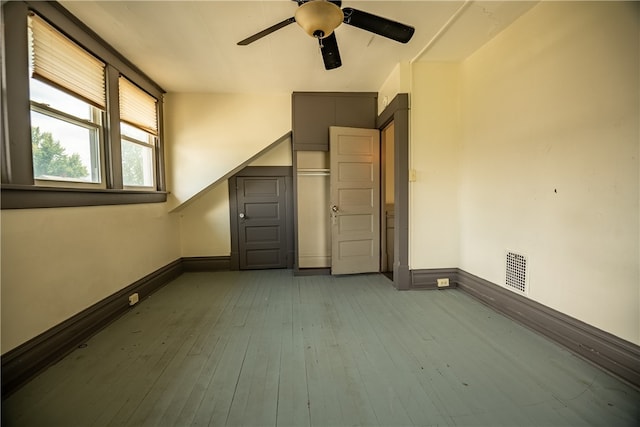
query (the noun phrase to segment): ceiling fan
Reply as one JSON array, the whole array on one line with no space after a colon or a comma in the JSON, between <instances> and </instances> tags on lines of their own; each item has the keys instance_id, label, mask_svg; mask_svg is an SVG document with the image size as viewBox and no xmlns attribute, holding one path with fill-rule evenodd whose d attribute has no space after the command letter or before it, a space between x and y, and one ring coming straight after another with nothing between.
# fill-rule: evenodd
<instances>
[{"instance_id":1,"label":"ceiling fan","mask_svg":"<svg viewBox=\"0 0 640 427\"><path fill-rule=\"evenodd\" d=\"M299 3L295 15L257 33L237 43L242 46L248 45L294 22L298 23L309 35L318 39L325 67L328 70L337 68L342 65L340 55L334 30L342 23L350 25L402 43L407 43L413 36L415 29L410 26L349 7L341 8L342 0L291 0Z\"/></svg>"}]
</instances>

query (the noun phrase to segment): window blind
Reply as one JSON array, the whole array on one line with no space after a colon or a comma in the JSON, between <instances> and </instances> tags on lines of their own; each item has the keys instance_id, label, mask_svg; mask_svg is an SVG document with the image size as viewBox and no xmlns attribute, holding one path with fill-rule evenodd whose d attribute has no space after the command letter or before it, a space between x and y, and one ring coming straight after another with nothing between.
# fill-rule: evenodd
<instances>
[{"instance_id":1,"label":"window blind","mask_svg":"<svg viewBox=\"0 0 640 427\"><path fill-rule=\"evenodd\" d=\"M119 81L120 119L129 124L140 128L154 135L158 135L157 112L157 100L153 97L132 83L127 78L120 76Z\"/></svg>"},{"instance_id":2,"label":"window blind","mask_svg":"<svg viewBox=\"0 0 640 427\"><path fill-rule=\"evenodd\" d=\"M32 77L42 80L59 88L80 97L87 102L104 110L106 105L105 94L105 64L99 60L59 32L37 15L30 13L29 20L30 38L33 70Z\"/></svg>"}]
</instances>

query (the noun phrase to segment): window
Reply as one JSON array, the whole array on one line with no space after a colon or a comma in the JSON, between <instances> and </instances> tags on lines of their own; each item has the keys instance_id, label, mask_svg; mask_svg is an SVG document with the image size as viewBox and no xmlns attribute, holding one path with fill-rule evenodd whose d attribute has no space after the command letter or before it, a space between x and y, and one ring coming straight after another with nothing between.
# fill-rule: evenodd
<instances>
[{"instance_id":1,"label":"window","mask_svg":"<svg viewBox=\"0 0 640 427\"><path fill-rule=\"evenodd\" d=\"M123 183L125 187L152 187L156 184L154 180L155 172L154 168L156 153L156 137L158 132L157 119L157 101L152 97L134 85L124 77L119 77L120 116L121 122L121 144Z\"/></svg>"},{"instance_id":2,"label":"window","mask_svg":"<svg viewBox=\"0 0 640 427\"><path fill-rule=\"evenodd\" d=\"M38 184L48 185L50 181L56 181L54 185L68 186L76 182L103 186L102 171L102 153L104 130L102 125L106 107L105 88L105 64L92 56L56 30L35 14L31 13L28 20L29 38L29 74L31 134L33 176Z\"/></svg>"},{"instance_id":3,"label":"window","mask_svg":"<svg viewBox=\"0 0 640 427\"><path fill-rule=\"evenodd\" d=\"M166 201L161 124L163 90L72 15L57 2L17 1L2 3L0 49L2 63L0 74L3 88L1 125L2 209L160 202Z\"/></svg>"}]
</instances>

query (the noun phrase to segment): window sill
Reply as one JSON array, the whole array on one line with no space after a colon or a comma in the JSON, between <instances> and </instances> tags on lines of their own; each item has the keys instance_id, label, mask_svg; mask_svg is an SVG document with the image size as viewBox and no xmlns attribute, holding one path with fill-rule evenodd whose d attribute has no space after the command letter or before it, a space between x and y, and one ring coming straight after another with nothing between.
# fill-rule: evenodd
<instances>
[{"instance_id":1,"label":"window sill","mask_svg":"<svg viewBox=\"0 0 640 427\"><path fill-rule=\"evenodd\" d=\"M161 191L120 190L104 189L66 188L20 185L1 185L1 209L23 209L69 207L113 205L130 204L159 203L166 202L167 192Z\"/></svg>"}]
</instances>

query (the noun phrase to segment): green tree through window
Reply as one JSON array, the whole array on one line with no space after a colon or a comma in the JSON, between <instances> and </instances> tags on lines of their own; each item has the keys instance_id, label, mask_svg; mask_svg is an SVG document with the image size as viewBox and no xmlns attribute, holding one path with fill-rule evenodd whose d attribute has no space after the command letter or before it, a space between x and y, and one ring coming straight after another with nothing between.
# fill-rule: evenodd
<instances>
[{"instance_id":1,"label":"green tree through window","mask_svg":"<svg viewBox=\"0 0 640 427\"><path fill-rule=\"evenodd\" d=\"M39 127L32 127L31 130L34 175L36 178L48 176L67 178L86 178L89 174L79 155L76 153L70 155L65 152L65 148L59 142L54 140L51 132L41 132Z\"/></svg>"},{"instance_id":2,"label":"green tree through window","mask_svg":"<svg viewBox=\"0 0 640 427\"><path fill-rule=\"evenodd\" d=\"M135 144L128 142L123 142L121 146L122 152L122 165L123 181L125 185L145 185L144 179L142 153L142 148Z\"/></svg>"}]
</instances>

